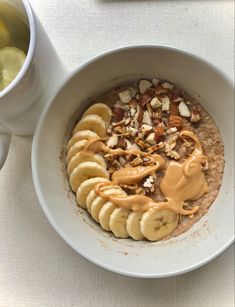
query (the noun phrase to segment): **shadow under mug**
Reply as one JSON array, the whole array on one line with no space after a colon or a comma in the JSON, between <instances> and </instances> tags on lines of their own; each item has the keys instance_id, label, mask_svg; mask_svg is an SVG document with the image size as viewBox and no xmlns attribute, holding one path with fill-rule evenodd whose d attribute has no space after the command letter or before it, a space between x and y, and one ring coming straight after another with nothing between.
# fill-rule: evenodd
<instances>
[{"instance_id":1,"label":"shadow under mug","mask_svg":"<svg viewBox=\"0 0 235 307\"><path fill-rule=\"evenodd\" d=\"M39 117L44 107L47 102L64 79L67 73L45 31L42 27L37 17L34 13L28 1L29 0L3 0L9 5L19 12L29 25L30 38L28 50L25 61L20 71L16 77L5 89L0 92L0 170L6 160L10 144L12 134L17 135L32 135L36 126Z\"/></svg>"}]
</instances>

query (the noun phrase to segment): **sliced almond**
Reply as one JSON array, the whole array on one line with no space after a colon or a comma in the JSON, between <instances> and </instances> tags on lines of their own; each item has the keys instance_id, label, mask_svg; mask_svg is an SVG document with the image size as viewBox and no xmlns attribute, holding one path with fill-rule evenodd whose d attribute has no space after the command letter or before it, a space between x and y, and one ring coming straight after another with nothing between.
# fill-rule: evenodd
<instances>
[{"instance_id":1,"label":"sliced almond","mask_svg":"<svg viewBox=\"0 0 235 307\"><path fill-rule=\"evenodd\" d=\"M178 108L179 108L179 112L181 116L185 117L189 117L191 116L191 112L189 111L188 107L185 103L184 101L181 101Z\"/></svg>"},{"instance_id":2,"label":"sliced almond","mask_svg":"<svg viewBox=\"0 0 235 307\"><path fill-rule=\"evenodd\" d=\"M153 85L152 84L150 81L146 80L141 80L139 83L139 90L141 94L144 94L148 88L149 88Z\"/></svg>"},{"instance_id":3,"label":"sliced almond","mask_svg":"<svg viewBox=\"0 0 235 307\"><path fill-rule=\"evenodd\" d=\"M121 102L125 103L129 103L131 101L132 97L132 95L129 89L128 89L126 90L125 90L119 93L118 95Z\"/></svg>"}]
</instances>

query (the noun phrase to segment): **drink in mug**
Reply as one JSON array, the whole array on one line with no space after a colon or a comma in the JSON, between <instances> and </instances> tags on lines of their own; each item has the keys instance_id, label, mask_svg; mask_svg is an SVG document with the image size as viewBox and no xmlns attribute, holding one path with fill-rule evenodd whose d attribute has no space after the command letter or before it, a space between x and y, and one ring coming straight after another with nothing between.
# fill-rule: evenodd
<instances>
[{"instance_id":1,"label":"drink in mug","mask_svg":"<svg viewBox=\"0 0 235 307\"><path fill-rule=\"evenodd\" d=\"M8 86L15 78L21 69L25 61L29 45L30 35L29 26L25 17L18 11L7 3L0 0L0 92Z\"/></svg>"}]
</instances>

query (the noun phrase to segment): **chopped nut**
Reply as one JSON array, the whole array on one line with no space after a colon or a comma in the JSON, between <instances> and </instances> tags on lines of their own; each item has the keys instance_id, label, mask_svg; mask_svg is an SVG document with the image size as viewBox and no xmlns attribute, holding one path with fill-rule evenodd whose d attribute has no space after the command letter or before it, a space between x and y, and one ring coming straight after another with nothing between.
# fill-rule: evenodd
<instances>
[{"instance_id":1,"label":"chopped nut","mask_svg":"<svg viewBox=\"0 0 235 307\"><path fill-rule=\"evenodd\" d=\"M181 117L174 115L170 115L168 124L170 128L171 127L176 127L178 131L179 130L183 127L183 121Z\"/></svg>"},{"instance_id":2,"label":"chopped nut","mask_svg":"<svg viewBox=\"0 0 235 307\"><path fill-rule=\"evenodd\" d=\"M127 146L125 138L121 137L120 137L117 144L118 148L124 149L125 150Z\"/></svg>"},{"instance_id":3,"label":"chopped nut","mask_svg":"<svg viewBox=\"0 0 235 307\"><path fill-rule=\"evenodd\" d=\"M137 166L143 163L143 161L140 156L137 156L135 159L130 162L130 165L134 167L135 166Z\"/></svg>"},{"instance_id":4,"label":"chopped nut","mask_svg":"<svg viewBox=\"0 0 235 307\"><path fill-rule=\"evenodd\" d=\"M139 83L139 90L141 94L144 94L146 90L152 86L152 83L150 81L146 80L141 80Z\"/></svg>"},{"instance_id":5,"label":"chopped nut","mask_svg":"<svg viewBox=\"0 0 235 307\"><path fill-rule=\"evenodd\" d=\"M177 128L176 127L173 127L169 128L166 132L167 134L171 134L172 133L177 132Z\"/></svg>"},{"instance_id":6,"label":"chopped nut","mask_svg":"<svg viewBox=\"0 0 235 307\"><path fill-rule=\"evenodd\" d=\"M161 99L162 103L162 111L168 111L170 108L170 100L168 96L166 96Z\"/></svg>"},{"instance_id":7,"label":"chopped nut","mask_svg":"<svg viewBox=\"0 0 235 307\"><path fill-rule=\"evenodd\" d=\"M142 123L152 126L152 123L150 115L148 111L144 111L142 122Z\"/></svg>"},{"instance_id":8,"label":"chopped nut","mask_svg":"<svg viewBox=\"0 0 235 307\"><path fill-rule=\"evenodd\" d=\"M137 185L132 185L120 184L120 188L121 187L125 189L134 190L138 189L138 185L136 184Z\"/></svg>"},{"instance_id":9,"label":"chopped nut","mask_svg":"<svg viewBox=\"0 0 235 307\"><path fill-rule=\"evenodd\" d=\"M120 108L124 110L124 111L128 111L129 109L129 105L123 103L119 100L117 100L114 105L113 108Z\"/></svg>"},{"instance_id":10,"label":"chopped nut","mask_svg":"<svg viewBox=\"0 0 235 307\"><path fill-rule=\"evenodd\" d=\"M111 148L112 148L117 145L118 141L118 136L116 135L114 135L110 137L107 142L107 146Z\"/></svg>"},{"instance_id":11,"label":"chopped nut","mask_svg":"<svg viewBox=\"0 0 235 307\"><path fill-rule=\"evenodd\" d=\"M186 117L190 117L191 115L191 114L187 106L184 101L181 101L178 108L179 108L179 112L181 116Z\"/></svg>"},{"instance_id":12,"label":"chopped nut","mask_svg":"<svg viewBox=\"0 0 235 307\"><path fill-rule=\"evenodd\" d=\"M170 152L166 155L169 156L174 159L176 160L180 159L180 155L175 151L174 150Z\"/></svg>"},{"instance_id":13,"label":"chopped nut","mask_svg":"<svg viewBox=\"0 0 235 307\"><path fill-rule=\"evenodd\" d=\"M128 127L127 130L131 135L132 137L133 135L133 137L137 135L138 131L138 130L132 127Z\"/></svg>"},{"instance_id":14,"label":"chopped nut","mask_svg":"<svg viewBox=\"0 0 235 307\"><path fill-rule=\"evenodd\" d=\"M124 103L128 103L130 102L132 98L132 94L131 94L130 90L126 89L128 90L125 90L121 92L118 94L120 101Z\"/></svg>"},{"instance_id":15,"label":"chopped nut","mask_svg":"<svg viewBox=\"0 0 235 307\"><path fill-rule=\"evenodd\" d=\"M126 159L122 156L120 156L119 159L120 164L123 166L126 164Z\"/></svg>"},{"instance_id":16,"label":"chopped nut","mask_svg":"<svg viewBox=\"0 0 235 307\"><path fill-rule=\"evenodd\" d=\"M154 119L161 119L162 117L162 111L160 108L157 112L153 112L152 117Z\"/></svg>"},{"instance_id":17,"label":"chopped nut","mask_svg":"<svg viewBox=\"0 0 235 307\"><path fill-rule=\"evenodd\" d=\"M162 102L156 97L154 97L150 102L151 107L154 109L156 109L162 106Z\"/></svg>"},{"instance_id":18,"label":"chopped nut","mask_svg":"<svg viewBox=\"0 0 235 307\"><path fill-rule=\"evenodd\" d=\"M142 104L140 105L144 107L151 99L152 98L149 94L145 93L146 94L142 94L139 99L139 103Z\"/></svg>"},{"instance_id":19,"label":"chopped nut","mask_svg":"<svg viewBox=\"0 0 235 307\"><path fill-rule=\"evenodd\" d=\"M165 82L161 84L164 89L167 89L172 90L174 87L174 85L168 82Z\"/></svg>"},{"instance_id":20,"label":"chopped nut","mask_svg":"<svg viewBox=\"0 0 235 307\"><path fill-rule=\"evenodd\" d=\"M124 122L126 124L124 125L129 125L131 122L131 118L129 117L127 118L126 118Z\"/></svg>"},{"instance_id":21,"label":"chopped nut","mask_svg":"<svg viewBox=\"0 0 235 307\"><path fill-rule=\"evenodd\" d=\"M149 112L150 117L152 117L153 111L151 106L149 102L146 104L147 111Z\"/></svg>"},{"instance_id":22,"label":"chopped nut","mask_svg":"<svg viewBox=\"0 0 235 307\"><path fill-rule=\"evenodd\" d=\"M164 132L164 128L161 126L159 126L155 128L155 138L156 144L158 142L161 136L163 136Z\"/></svg>"},{"instance_id":23,"label":"chopped nut","mask_svg":"<svg viewBox=\"0 0 235 307\"><path fill-rule=\"evenodd\" d=\"M141 139L137 137L136 139L135 137L135 141L137 144L139 146L143 149L145 149L145 144Z\"/></svg>"},{"instance_id":24,"label":"chopped nut","mask_svg":"<svg viewBox=\"0 0 235 307\"><path fill-rule=\"evenodd\" d=\"M139 150L140 150L140 147L136 144L134 143L132 144L130 149L136 150L134 149Z\"/></svg>"},{"instance_id":25,"label":"chopped nut","mask_svg":"<svg viewBox=\"0 0 235 307\"><path fill-rule=\"evenodd\" d=\"M120 134L125 134L126 132L126 127L116 126L114 128L115 132L118 132Z\"/></svg>"},{"instance_id":26,"label":"chopped nut","mask_svg":"<svg viewBox=\"0 0 235 307\"><path fill-rule=\"evenodd\" d=\"M143 184L143 187L150 188L152 187L154 182L154 178L151 176L149 176L149 178L148 176Z\"/></svg>"},{"instance_id":27,"label":"chopped nut","mask_svg":"<svg viewBox=\"0 0 235 307\"><path fill-rule=\"evenodd\" d=\"M144 112L140 104L139 106L138 104L137 108L137 112L135 114L134 118L139 124L143 124L142 123Z\"/></svg>"},{"instance_id":28,"label":"chopped nut","mask_svg":"<svg viewBox=\"0 0 235 307\"><path fill-rule=\"evenodd\" d=\"M145 166L153 165L154 163L152 159L147 157L144 157L143 160L144 167Z\"/></svg>"},{"instance_id":29,"label":"chopped nut","mask_svg":"<svg viewBox=\"0 0 235 307\"><path fill-rule=\"evenodd\" d=\"M132 148L132 145L129 140L125 138L126 145L126 149L128 149L128 150Z\"/></svg>"},{"instance_id":30,"label":"chopped nut","mask_svg":"<svg viewBox=\"0 0 235 307\"><path fill-rule=\"evenodd\" d=\"M133 87L129 88L129 90L131 94L132 98L133 97L136 95L136 91L135 88L131 88Z\"/></svg>"},{"instance_id":31,"label":"chopped nut","mask_svg":"<svg viewBox=\"0 0 235 307\"><path fill-rule=\"evenodd\" d=\"M129 107L132 108L136 108L137 106L137 102L136 98L132 98L130 102L129 103Z\"/></svg>"},{"instance_id":32,"label":"chopped nut","mask_svg":"<svg viewBox=\"0 0 235 307\"><path fill-rule=\"evenodd\" d=\"M156 94L163 94L168 92L168 90L163 88L160 84L158 86L157 84L156 90Z\"/></svg>"},{"instance_id":33,"label":"chopped nut","mask_svg":"<svg viewBox=\"0 0 235 307\"><path fill-rule=\"evenodd\" d=\"M201 114L198 110L194 109L191 114L191 116L190 121L194 123L198 122L198 120L199 122L201 118Z\"/></svg>"},{"instance_id":34,"label":"chopped nut","mask_svg":"<svg viewBox=\"0 0 235 307\"><path fill-rule=\"evenodd\" d=\"M146 139L146 140L149 144L154 145L156 144L155 137L155 133L154 132L150 134L149 135Z\"/></svg>"},{"instance_id":35,"label":"chopped nut","mask_svg":"<svg viewBox=\"0 0 235 307\"><path fill-rule=\"evenodd\" d=\"M156 88L158 84L159 84L160 80L155 78L153 80L152 78L152 83Z\"/></svg>"},{"instance_id":36,"label":"chopped nut","mask_svg":"<svg viewBox=\"0 0 235 307\"><path fill-rule=\"evenodd\" d=\"M139 131L139 135L138 133L139 138L144 138L144 137L147 132L152 130L152 126L144 124L140 127Z\"/></svg>"},{"instance_id":37,"label":"chopped nut","mask_svg":"<svg viewBox=\"0 0 235 307\"><path fill-rule=\"evenodd\" d=\"M118 108L116 107L112 109L113 119L114 122L118 122L122 120L124 116L124 115L125 112L123 108Z\"/></svg>"},{"instance_id":38,"label":"chopped nut","mask_svg":"<svg viewBox=\"0 0 235 307\"><path fill-rule=\"evenodd\" d=\"M171 115L178 115L179 111L178 106L178 102L172 101L170 105L170 111Z\"/></svg>"},{"instance_id":39,"label":"chopped nut","mask_svg":"<svg viewBox=\"0 0 235 307\"><path fill-rule=\"evenodd\" d=\"M148 153L152 153L158 150L159 148L159 144L155 145L147 149Z\"/></svg>"}]
</instances>

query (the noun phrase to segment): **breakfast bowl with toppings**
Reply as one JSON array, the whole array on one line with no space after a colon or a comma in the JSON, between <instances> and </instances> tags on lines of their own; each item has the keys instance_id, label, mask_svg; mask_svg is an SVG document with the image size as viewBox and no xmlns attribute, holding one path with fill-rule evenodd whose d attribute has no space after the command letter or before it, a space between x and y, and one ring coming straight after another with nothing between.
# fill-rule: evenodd
<instances>
[{"instance_id":1,"label":"breakfast bowl with toppings","mask_svg":"<svg viewBox=\"0 0 235 307\"><path fill-rule=\"evenodd\" d=\"M233 126L233 86L226 76L210 64L195 56L182 51L166 47L150 46L135 46L116 50L105 54L86 64L69 77L44 112L38 125L33 144L32 163L34 182L40 203L49 220L65 241L79 253L91 261L109 270L131 276L151 278L171 276L192 270L214 258L229 246L233 241L233 178L232 174L233 152L233 141L230 137Z\"/></svg>"}]
</instances>

